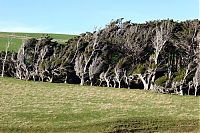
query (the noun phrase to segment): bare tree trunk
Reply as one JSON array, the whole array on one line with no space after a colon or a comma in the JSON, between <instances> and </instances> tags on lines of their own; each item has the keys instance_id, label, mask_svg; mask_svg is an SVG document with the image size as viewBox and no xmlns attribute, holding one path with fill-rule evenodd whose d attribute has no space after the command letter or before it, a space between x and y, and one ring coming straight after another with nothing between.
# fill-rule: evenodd
<instances>
[{"instance_id":1,"label":"bare tree trunk","mask_svg":"<svg viewBox=\"0 0 200 133\"><path fill-rule=\"evenodd\" d=\"M84 76L81 77L81 81L80 85L83 86L84 84Z\"/></svg>"},{"instance_id":2,"label":"bare tree trunk","mask_svg":"<svg viewBox=\"0 0 200 133\"><path fill-rule=\"evenodd\" d=\"M68 77L66 75L64 83L68 83L67 82Z\"/></svg>"},{"instance_id":3,"label":"bare tree trunk","mask_svg":"<svg viewBox=\"0 0 200 133\"><path fill-rule=\"evenodd\" d=\"M99 86L101 86L103 81L102 80L101 78L100 81Z\"/></svg>"},{"instance_id":4,"label":"bare tree trunk","mask_svg":"<svg viewBox=\"0 0 200 133\"><path fill-rule=\"evenodd\" d=\"M188 95L190 95L190 86L188 89Z\"/></svg>"},{"instance_id":5,"label":"bare tree trunk","mask_svg":"<svg viewBox=\"0 0 200 133\"><path fill-rule=\"evenodd\" d=\"M193 82L191 80L189 83L188 91L188 95L190 95L190 91L193 85Z\"/></svg>"},{"instance_id":6,"label":"bare tree trunk","mask_svg":"<svg viewBox=\"0 0 200 133\"><path fill-rule=\"evenodd\" d=\"M105 82L106 80L107 87L110 87L110 83L109 79L108 74L111 68L109 65L109 68L107 70L104 74L104 77L103 75Z\"/></svg>"},{"instance_id":7,"label":"bare tree trunk","mask_svg":"<svg viewBox=\"0 0 200 133\"><path fill-rule=\"evenodd\" d=\"M115 76L116 77L114 77L118 84L118 88L122 88L121 87L120 75L117 70L119 68L116 68L117 66L114 68Z\"/></svg>"},{"instance_id":8,"label":"bare tree trunk","mask_svg":"<svg viewBox=\"0 0 200 133\"><path fill-rule=\"evenodd\" d=\"M118 84L119 82L118 88L121 88L121 82L119 80Z\"/></svg>"},{"instance_id":9,"label":"bare tree trunk","mask_svg":"<svg viewBox=\"0 0 200 133\"><path fill-rule=\"evenodd\" d=\"M198 84L197 78L195 76L193 80L195 81L193 81L194 83L194 87L195 91L194 89L195 93L195 96L197 96Z\"/></svg>"},{"instance_id":10,"label":"bare tree trunk","mask_svg":"<svg viewBox=\"0 0 200 133\"><path fill-rule=\"evenodd\" d=\"M193 79L193 82L195 90L195 96L197 96L197 93L200 80L200 61L198 64L198 67L195 73L195 75Z\"/></svg>"},{"instance_id":11,"label":"bare tree trunk","mask_svg":"<svg viewBox=\"0 0 200 133\"><path fill-rule=\"evenodd\" d=\"M52 77L51 77L49 82L52 83L53 81L53 74Z\"/></svg>"},{"instance_id":12,"label":"bare tree trunk","mask_svg":"<svg viewBox=\"0 0 200 133\"><path fill-rule=\"evenodd\" d=\"M153 46L155 50L154 53L155 54L153 58L155 66L155 68L151 68L155 70L151 70L151 74L148 76L147 80L151 80L146 82L150 85L150 89L153 89L154 87L153 85L155 81L155 76L157 68L159 64L159 60L158 59L161 52L166 43L170 37L170 34L173 28L173 25L170 24L170 21L165 21L167 22L163 22L160 26L157 25L155 30L156 32L155 38L153 40Z\"/></svg>"},{"instance_id":13,"label":"bare tree trunk","mask_svg":"<svg viewBox=\"0 0 200 133\"><path fill-rule=\"evenodd\" d=\"M91 80L90 82L90 86L93 86L93 82Z\"/></svg>"},{"instance_id":14,"label":"bare tree trunk","mask_svg":"<svg viewBox=\"0 0 200 133\"><path fill-rule=\"evenodd\" d=\"M181 80L180 83L180 88L179 86L180 91L181 92L179 92L182 97L183 95L183 85L185 81L186 80Z\"/></svg>"},{"instance_id":15,"label":"bare tree trunk","mask_svg":"<svg viewBox=\"0 0 200 133\"><path fill-rule=\"evenodd\" d=\"M39 45L35 45L34 56L34 60L38 59L37 60L35 64L34 62L34 78L33 76L35 82L35 76L38 76L39 74L38 68L39 66L39 61L41 60L36 58L36 57L39 47Z\"/></svg>"},{"instance_id":16,"label":"bare tree trunk","mask_svg":"<svg viewBox=\"0 0 200 133\"><path fill-rule=\"evenodd\" d=\"M197 96L198 84L195 86L195 96Z\"/></svg>"},{"instance_id":17,"label":"bare tree trunk","mask_svg":"<svg viewBox=\"0 0 200 133\"><path fill-rule=\"evenodd\" d=\"M81 75L81 81L80 85L83 85L85 81L84 82L85 78L85 75L93 58L95 55L96 49L96 45L98 45L97 38L98 40L98 32L94 34L94 37L93 48L92 52L88 59L85 58L85 63L83 69L83 73ZM78 47L78 44L77 45Z\"/></svg>"},{"instance_id":18,"label":"bare tree trunk","mask_svg":"<svg viewBox=\"0 0 200 133\"><path fill-rule=\"evenodd\" d=\"M145 76L142 76L142 74L137 74L141 81L142 81L144 88L144 90L148 90L149 89L149 85L148 81L145 80Z\"/></svg>"},{"instance_id":19,"label":"bare tree trunk","mask_svg":"<svg viewBox=\"0 0 200 133\"><path fill-rule=\"evenodd\" d=\"M4 60L3 59L2 72L1 77L4 77L5 65L7 58L8 50L10 46L12 39L13 38L8 37L7 46L6 48Z\"/></svg>"},{"instance_id":20,"label":"bare tree trunk","mask_svg":"<svg viewBox=\"0 0 200 133\"><path fill-rule=\"evenodd\" d=\"M116 88L116 81L114 79L112 80L114 84L113 87Z\"/></svg>"},{"instance_id":21,"label":"bare tree trunk","mask_svg":"<svg viewBox=\"0 0 200 133\"><path fill-rule=\"evenodd\" d=\"M127 88L130 89L130 84L129 79L126 75L125 77L125 83L127 84Z\"/></svg>"},{"instance_id":22,"label":"bare tree trunk","mask_svg":"<svg viewBox=\"0 0 200 133\"><path fill-rule=\"evenodd\" d=\"M108 88L109 87L110 87L109 79L105 78L105 80Z\"/></svg>"},{"instance_id":23,"label":"bare tree trunk","mask_svg":"<svg viewBox=\"0 0 200 133\"><path fill-rule=\"evenodd\" d=\"M80 42L80 40L83 38L80 37L77 43L76 48L77 46L76 51L72 60L71 59L71 63L74 61L78 53L78 49Z\"/></svg>"}]
</instances>

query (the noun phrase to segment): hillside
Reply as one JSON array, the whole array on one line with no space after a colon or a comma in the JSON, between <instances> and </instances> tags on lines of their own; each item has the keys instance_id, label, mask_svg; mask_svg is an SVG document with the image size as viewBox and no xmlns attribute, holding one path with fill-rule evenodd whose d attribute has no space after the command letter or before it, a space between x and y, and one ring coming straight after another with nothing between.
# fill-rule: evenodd
<instances>
[{"instance_id":1,"label":"hillside","mask_svg":"<svg viewBox=\"0 0 200 133\"><path fill-rule=\"evenodd\" d=\"M8 132L12 133L24 132L28 133L33 132L41 133L48 132L121 132L198 132L200 111L199 104L200 98L189 96L182 97L175 95L165 95L157 93L153 93L148 91L99 87L92 87L75 85L65 84L60 84L37 82L27 81L23 81L11 78L0 78L1 87L0 88L1 95L0 100L0 132Z\"/></svg>"},{"instance_id":2,"label":"hillside","mask_svg":"<svg viewBox=\"0 0 200 133\"><path fill-rule=\"evenodd\" d=\"M0 32L0 51L4 51L6 49L6 45L8 41L8 38L12 38L11 44L12 42L12 44L9 49L10 51L14 50L12 51L18 52L19 49L22 44L22 40L24 40L30 38L40 38L45 35L47 34L51 36L56 41L60 43L64 43L69 39L75 37L75 35L60 34L44 33L22 33L6 32Z\"/></svg>"}]
</instances>

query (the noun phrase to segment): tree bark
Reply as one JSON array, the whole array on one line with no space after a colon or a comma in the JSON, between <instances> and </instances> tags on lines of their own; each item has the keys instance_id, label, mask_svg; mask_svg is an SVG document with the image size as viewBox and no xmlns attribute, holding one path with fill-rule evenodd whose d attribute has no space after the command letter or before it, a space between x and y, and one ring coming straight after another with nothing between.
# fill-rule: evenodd
<instances>
[{"instance_id":1,"label":"tree bark","mask_svg":"<svg viewBox=\"0 0 200 133\"><path fill-rule=\"evenodd\" d=\"M8 50L10 46L12 39L13 38L8 37L7 48L6 46L4 61L3 59L2 72L1 77L4 77L5 65L7 58Z\"/></svg>"}]
</instances>

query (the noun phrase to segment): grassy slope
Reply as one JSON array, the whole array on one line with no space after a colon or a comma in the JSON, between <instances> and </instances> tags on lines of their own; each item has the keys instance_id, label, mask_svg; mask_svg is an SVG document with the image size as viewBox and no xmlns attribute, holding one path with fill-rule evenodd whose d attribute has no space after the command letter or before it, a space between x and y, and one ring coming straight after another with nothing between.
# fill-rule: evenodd
<instances>
[{"instance_id":1,"label":"grassy slope","mask_svg":"<svg viewBox=\"0 0 200 133\"><path fill-rule=\"evenodd\" d=\"M140 131L145 132L150 130L153 131L163 131L178 132L200 131L198 128L199 124L200 110L199 105L200 97L186 96L167 95L143 91L144 90L134 90L110 88L106 88L82 86L76 85L46 83L38 82L24 81L8 78L0 78L0 95L1 93L0 102L0 132L77 132L99 132L122 131Z\"/></svg>"},{"instance_id":2,"label":"grassy slope","mask_svg":"<svg viewBox=\"0 0 200 133\"><path fill-rule=\"evenodd\" d=\"M9 36L13 35L12 40L12 45L11 45L9 50L11 51L12 50L17 52L20 47L22 43L23 38L29 38L33 37L35 38L39 38L44 35L48 33L14 33L4 32L0 32L0 51L1 51L5 50L6 44L7 46L7 41ZM49 34L50 36L60 43L64 43L67 40L75 36L75 35L59 34Z\"/></svg>"}]
</instances>

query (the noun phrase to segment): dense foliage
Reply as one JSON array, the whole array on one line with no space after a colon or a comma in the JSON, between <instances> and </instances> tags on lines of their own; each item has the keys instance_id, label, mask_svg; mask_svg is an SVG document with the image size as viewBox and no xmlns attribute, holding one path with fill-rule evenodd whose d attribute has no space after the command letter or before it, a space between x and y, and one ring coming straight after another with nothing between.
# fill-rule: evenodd
<instances>
[{"instance_id":1,"label":"dense foliage","mask_svg":"<svg viewBox=\"0 0 200 133\"><path fill-rule=\"evenodd\" d=\"M62 45L52 40L52 38L48 36L40 39L30 39L24 42L16 57L11 59L12 54L8 54L7 62L11 62L11 65L7 65L5 75L16 77L20 79L41 81L75 83L79 83L82 85L91 85L124 88L137 88L165 93L174 93L183 95L184 93L196 95L200 92L198 91L200 79L200 55L199 51L200 39L200 22L196 20L180 22L175 22L172 20L166 20L146 22L145 24L136 24L129 21L123 22L123 19L119 19L111 22L106 27L92 33L87 32L67 41L66 45ZM5 57L3 53L1 53L0 62L4 61ZM2 64L1 62L0 68L2 68Z\"/></svg>"}]
</instances>

